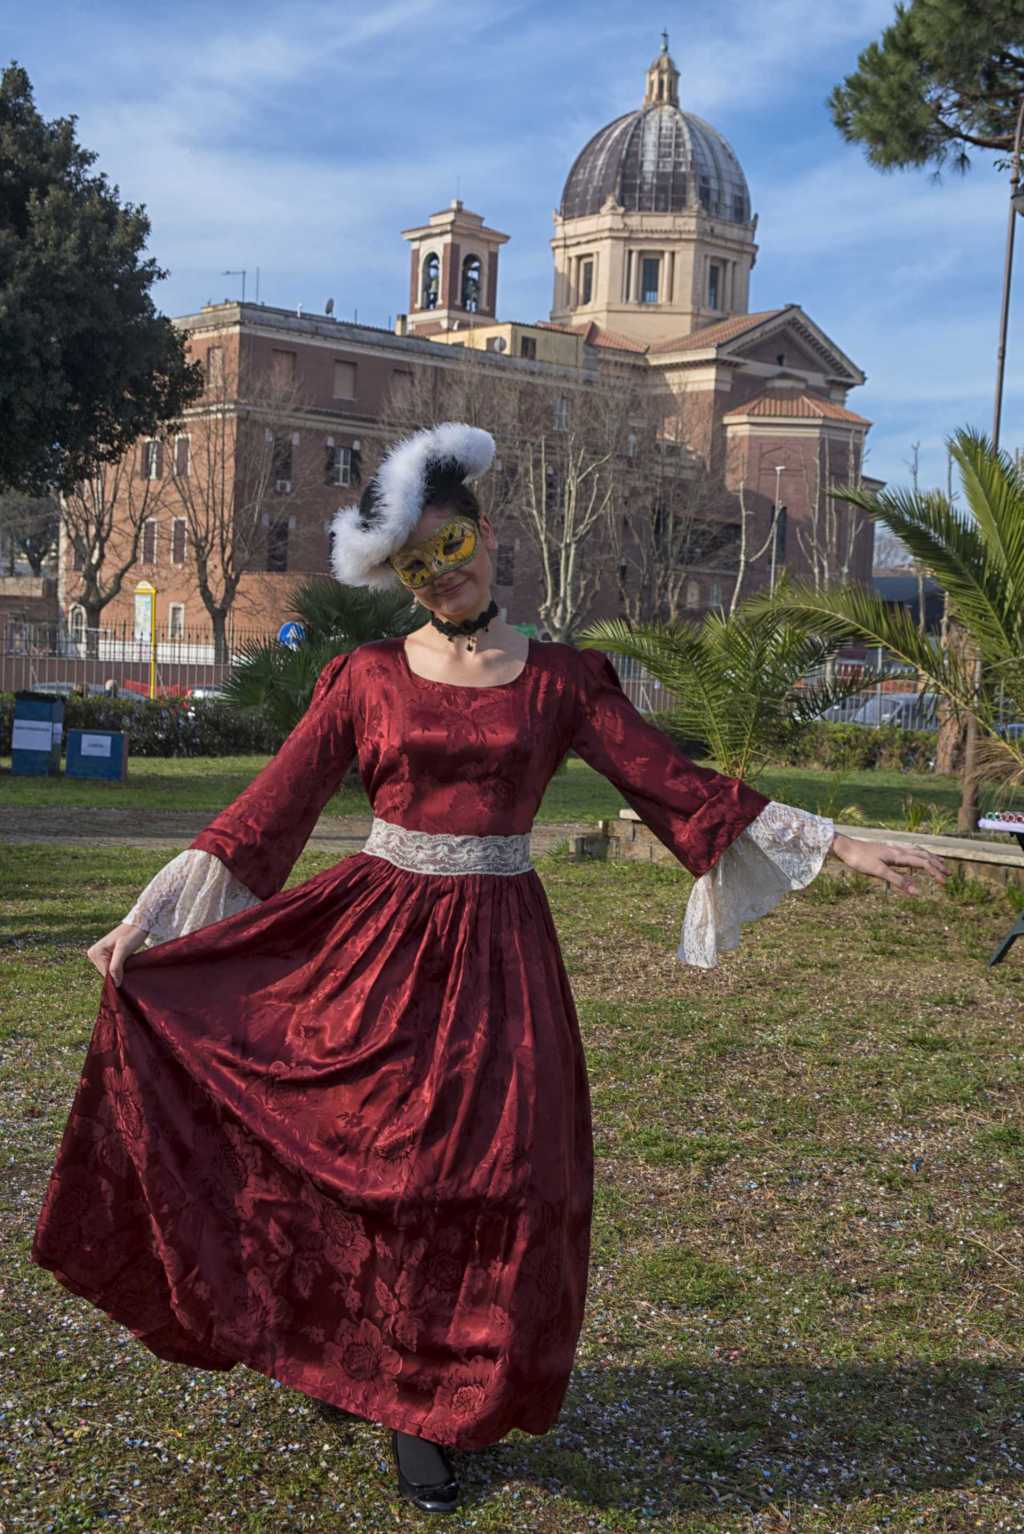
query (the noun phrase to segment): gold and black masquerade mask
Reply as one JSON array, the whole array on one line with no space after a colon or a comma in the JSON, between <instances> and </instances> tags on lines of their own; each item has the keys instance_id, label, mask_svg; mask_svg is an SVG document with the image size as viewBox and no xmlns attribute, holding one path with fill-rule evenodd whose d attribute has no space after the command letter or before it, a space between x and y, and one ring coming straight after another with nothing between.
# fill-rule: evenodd
<instances>
[{"instance_id":1,"label":"gold and black masquerade mask","mask_svg":"<svg viewBox=\"0 0 1024 1534\"><path fill-rule=\"evenodd\" d=\"M397 551L387 560L404 585L413 590L418 589L441 575L466 563L476 555L478 544L478 527L471 518L461 516L452 519L440 526L430 538Z\"/></svg>"}]
</instances>

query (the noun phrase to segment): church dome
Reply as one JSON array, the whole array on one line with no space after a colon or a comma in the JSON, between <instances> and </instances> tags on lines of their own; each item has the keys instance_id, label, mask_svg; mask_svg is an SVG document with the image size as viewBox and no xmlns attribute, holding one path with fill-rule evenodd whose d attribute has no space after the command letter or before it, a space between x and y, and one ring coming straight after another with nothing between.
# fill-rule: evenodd
<instances>
[{"instance_id":1,"label":"church dome","mask_svg":"<svg viewBox=\"0 0 1024 1534\"><path fill-rule=\"evenodd\" d=\"M667 35L663 35L662 51L647 71L647 87L643 106L612 121L596 133L576 158L564 185L559 211L563 218L583 217L599 212L609 196L627 212L690 212L699 208L727 222L750 223L751 216L750 194L744 173L731 146L715 128L695 114L682 111L678 103L678 72L668 52Z\"/></svg>"}]
</instances>

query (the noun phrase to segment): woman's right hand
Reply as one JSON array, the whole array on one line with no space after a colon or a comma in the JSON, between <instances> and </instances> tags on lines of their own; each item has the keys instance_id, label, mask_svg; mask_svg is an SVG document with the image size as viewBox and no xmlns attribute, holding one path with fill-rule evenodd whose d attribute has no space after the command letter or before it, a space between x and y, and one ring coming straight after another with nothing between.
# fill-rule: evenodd
<instances>
[{"instance_id":1,"label":"woman's right hand","mask_svg":"<svg viewBox=\"0 0 1024 1534\"><path fill-rule=\"evenodd\" d=\"M132 923L122 922L87 949L87 957L104 977L109 972L114 984L120 985L125 959L143 946L148 935L147 929Z\"/></svg>"}]
</instances>

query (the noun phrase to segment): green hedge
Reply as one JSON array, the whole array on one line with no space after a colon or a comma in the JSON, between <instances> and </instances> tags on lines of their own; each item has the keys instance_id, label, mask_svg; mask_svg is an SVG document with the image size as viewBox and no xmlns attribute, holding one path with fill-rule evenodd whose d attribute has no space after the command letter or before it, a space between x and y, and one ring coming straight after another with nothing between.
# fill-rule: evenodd
<instances>
[{"instance_id":1,"label":"green hedge","mask_svg":"<svg viewBox=\"0 0 1024 1534\"><path fill-rule=\"evenodd\" d=\"M128 757L214 757L274 753L284 737L259 716L245 716L216 699L197 699L190 702L176 699L114 698L98 695L64 699L65 747L68 729L124 730L128 737ZM15 700L14 693L0 693L0 754L10 754Z\"/></svg>"},{"instance_id":2,"label":"green hedge","mask_svg":"<svg viewBox=\"0 0 1024 1534\"><path fill-rule=\"evenodd\" d=\"M930 772L937 747L937 731L903 729L892 724L876 727L821 721L804 728L779 744L770 757L771 765L816 767L826 770L849 770L891 769ZM708 755L707 743L683 737L663 716L651 715L652 720L667 731L688 755L696 758Z\"/></svg>"},{"instance_id":3,"label":"green hedge","mask_svg":"<svg viewBox=\"0 0 1024 1534\"><path fill-rule=\"evenodd\" d=\"M129 755L139 757L270 755L278 749L284 737L259 716L244 716L219 700L159 700L116 698L95 695L65 700L64 731L73 728L127 730ZM770 760L776 765L805 766L856 771L875 768L929 771L937 746L937 732L904 730L896 726L869 727L820 721L780 745ZM14 701L13 693L0 693L0 754L10 754ZM690 757L707 756L706 743L680 736L662 715L652 714L650 720L666 730Z\"/></svg>"}]
</instances>

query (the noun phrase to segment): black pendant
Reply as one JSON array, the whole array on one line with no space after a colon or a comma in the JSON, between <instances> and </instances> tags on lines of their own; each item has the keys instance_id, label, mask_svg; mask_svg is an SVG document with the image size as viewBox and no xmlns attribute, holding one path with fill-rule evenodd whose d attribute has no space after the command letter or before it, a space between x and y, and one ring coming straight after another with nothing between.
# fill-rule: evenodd
<instances>
[{"instance_id":1,"label":"black pendant","mask_svg":"<svg viewBox=\"0 0 1024 1534\"><path fill-rule=\"evenodd\" d=\"M485 610L473 618L456 622L446 621L430 611L430 623L452 642L458 637L467 637L467 649L471 651L475 649L475 641L473 637L479 630L486 629L494 617L498 615L499 610L497 602L493 598Z\"/></svg>"}]
</instances>

